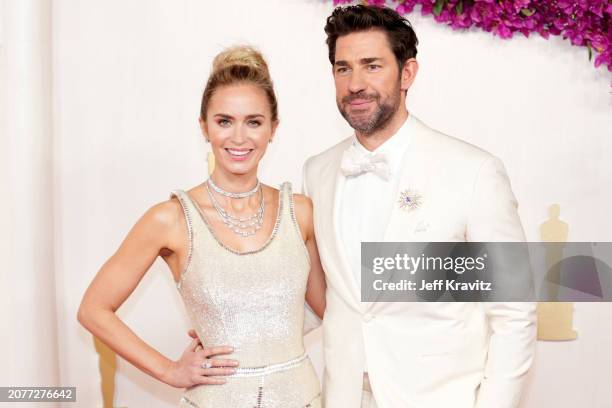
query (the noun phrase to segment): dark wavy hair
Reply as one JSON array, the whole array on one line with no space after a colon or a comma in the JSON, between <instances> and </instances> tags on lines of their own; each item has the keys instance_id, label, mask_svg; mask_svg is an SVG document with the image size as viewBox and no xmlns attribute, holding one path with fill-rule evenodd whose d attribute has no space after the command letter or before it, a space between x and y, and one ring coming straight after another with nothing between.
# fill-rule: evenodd
<instances>
[{"instance_id":1,"label":"dark wavy hair","mask_svg":"<svg viewBox=\"0 0 612 408\"><path fill-rule=\"evenodd\" d=\"M328 18L324 29L327 36L326 42L329 50L329 59L332 65L335 63L336 42L339 37L353 33L371 30L380 30L386 34L390 46L396 58L400 70L407 59L416 57L418 41L417 37L409 21L391 8L363 5L337 6Z\"/></svg>"}]
</instances>

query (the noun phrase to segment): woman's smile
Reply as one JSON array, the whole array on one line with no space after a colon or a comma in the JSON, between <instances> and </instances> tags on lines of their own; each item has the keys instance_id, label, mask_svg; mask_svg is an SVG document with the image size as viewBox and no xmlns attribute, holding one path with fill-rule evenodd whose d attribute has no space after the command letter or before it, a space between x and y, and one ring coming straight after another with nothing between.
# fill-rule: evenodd
<instances>
[{"instance_id":1,"label":"woman's smile","mask_svg":"<svg viewBox=\"0 0 612 408\"><path fill-rule=\"evenodd\" d=\"M238 161L242 161L246 160L250 157L250 153L255 149L241 148L225 148L225 150L229 155L232 160Z\"/></svg>"}]
</instances>

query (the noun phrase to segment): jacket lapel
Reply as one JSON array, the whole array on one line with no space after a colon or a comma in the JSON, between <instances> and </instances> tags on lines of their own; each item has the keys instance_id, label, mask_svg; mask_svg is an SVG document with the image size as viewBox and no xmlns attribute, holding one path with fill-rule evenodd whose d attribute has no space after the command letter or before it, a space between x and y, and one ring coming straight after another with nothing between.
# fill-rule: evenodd
<instances>
[{"instance_id":1,"label":"jacket lapel","mask_svg":"<svg viewBox=\"0 0 612 408\"><path fill-rule=\"evenodd\" d=\"M424 183L422 171L425 166L423 150L424 134L423 134L426 129L422 123L416 118L412 118L410 131L411 140L402 160L400 171L400 178L396 185L392 199L394 200L385 233L384 238L384 242L405 241L410 241L413 235L417 220L419 219L421 207L426 197L423 196L424 188ZM406 206L402 207L400 203L401 198L408 196L411 198L419 198L421 202L414 207Z\"/></svg>"},{"instance_id":2,"label":"jacket lapel","mask_svg":"<svg viewBox=\"0 0 612 408\"><path fill-rule=\"evenodd\" d=\"M338 254L339 261L339 265L341 269L344 282L356 306L360 308L361 298L361 293L353 272L351 269L351 264L348 260L341 234L340 221L340 212L342 200L342 194L346 177L341 173L339 165L336 177L336 181L335 185L333 210L332 223L334 231L336 253Z\"/></svg>"},{"instance_id":3,"label":"jacket lapel","mask_svg":"<svg viewBox=\"0 0 612 408\"><path fill-rule=\"evenodd\" d=\"M421 214L420 205L413 208L403 207L399 204L403 194L413 198L420 196L422 201L426 198L422 197L423 187L422 173L423 165L423 158L422 149L424 126L418 119L412 116L411 121L412 125L409 130L411 139L401 162L399 181L396 183L395 190L392 197L393 203L391 211L386 228L383 241L386 242L409 242L413 240L414 232ZM370 312L378 305L384 306L384 304L375 302L368 303L366 312ZM391 274L385 274L382 278L382 282L387 282L391 279Z\"/></svg>"},{"instance_id":4,"label":"jacket lapel","mask_svg":"<svg viewBox=\"0 0 612 408\"><path fill-rule=\"evenodd\" d=\"M347 258L344 245L341 238L340 219L340 213L342 194L345 181L345 176L341 173L340 166L343 153L353 140L348 139L346 143L339 145L333 160L329 161L321 173L321 200L326 200L329 204L319 208L324 208L324 212L319 215L319 228L322 232L321 239L317 236L321 258L327 261L325 266L327 278L334 287L342 294L344 299L350 301L357 310L361 308L360 304L361 294Z\"/></svg>"}]
</instances>

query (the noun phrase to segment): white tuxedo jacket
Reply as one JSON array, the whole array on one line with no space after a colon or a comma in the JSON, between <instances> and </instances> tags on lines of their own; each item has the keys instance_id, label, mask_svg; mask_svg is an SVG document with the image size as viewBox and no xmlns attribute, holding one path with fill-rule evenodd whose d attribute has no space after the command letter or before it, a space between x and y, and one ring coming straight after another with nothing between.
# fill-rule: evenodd
<instances>
[{"instance_id":1,"label":"white tuxedo jacket","mask_svg":"<svg viewBox=\"0 0 612 408\"><path fill-rule=\"evenodd\" d=\"M327 307L323 321L323 340L325 360L324 399L326 408L358 408L361 402L363 367L366 360L374 397L380 408L430 407L451 408L508 408L518 406L524 380L533 358L536 335L535 303L368 303L360 301L360 289L347 260L339 229L339 200L345 179L339 169L342 156L352 141L348 138L320 154L309 159L304 166L304 192L313 200L315 233L327 282ZM517 212L517 205L502 163L490 154L469 144L430 129L415 118L409 118L411 142L402 162L402 173L397 194L406 189L419 192L423 199L419 208L407 212L394 205L385 234L385 241L524 241L524 234Z\"/></svg>"}]
</instances>

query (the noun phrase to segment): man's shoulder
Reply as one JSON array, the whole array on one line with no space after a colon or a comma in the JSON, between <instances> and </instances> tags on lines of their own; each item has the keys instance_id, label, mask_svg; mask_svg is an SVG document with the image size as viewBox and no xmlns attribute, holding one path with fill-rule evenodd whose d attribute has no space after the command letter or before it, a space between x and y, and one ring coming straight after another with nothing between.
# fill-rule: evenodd
<instances>
[{"instance_id":1,"label":"man's shoulder","mask_svg":"<svg viewBox=\"0 0 612 408\"><path fill-rule=\"evenodd\" d=\"M419 121L418 121L421 131L420 144L420 148L437 155L443 155L454 161L475 161L480 162L494 156L491 153L473 144L466 141L439 131L430 127Z\"/></svg>"},{"instance_id":2,"label":"man's shoulder","mask_svg":"<svg viewBox=\"0 0 612 408\"><path fill-rule=\"evenodd\" d=\"M451 136L429 127L421 122L417 125L420 129L415 147L417 155L426 158L434 158L439 170L445 170L452 173L461 174L465 176L476 175L481 168L486 162L499 160L494 155L480 147L458 138Z\"/></svg>"},{"instance_id":3,"label":"man's shoulder","mask_svg":"<svg viewBox=\"0 0 612 408\"><path fill-rule=\"evenodd\" d=\"M344 139L320 153L315 155L308 158L305 164L305 169L315 168L340 160L342 153L349 147L353 139L353 135Z\"/></svg>"}]
</instances>

